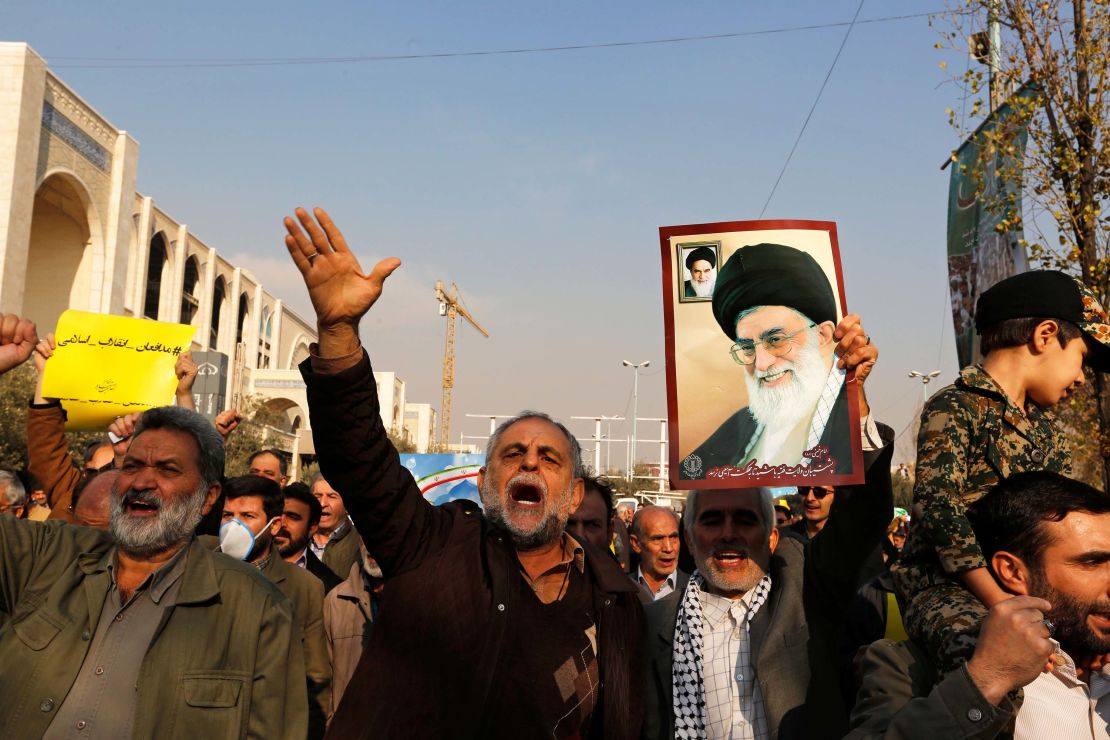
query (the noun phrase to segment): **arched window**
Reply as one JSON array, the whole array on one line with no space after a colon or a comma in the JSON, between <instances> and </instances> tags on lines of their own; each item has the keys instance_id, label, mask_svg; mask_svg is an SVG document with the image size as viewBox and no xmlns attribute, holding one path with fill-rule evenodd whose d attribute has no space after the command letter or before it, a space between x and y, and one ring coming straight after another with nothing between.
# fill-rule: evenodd
<instances>
[{"instance_id":1,"label":"arched window","mask_svg":"<svg viewBox=\"0 0 1110 740\"><path fill-rule=\"evenodd\" d=\"M263 369L270 368L272 327L272 313L268 308L263 310L260 326L257 368Z\"/></svg>"},{"instance_id":2,"label":"arched window","mask_svg":"<svg viewBox=\"0 0 1110 740\"><path fill-rule=\"evenodd\" d=\"M197 312L200 303L194 294L199 280L199 268L195 257L191 257L186 261L184 273L180 317L180 324L192 324Z\"/></svg>"},{"instance_id":3,"label":"arched window","mask_svg":"<svg viewBox=\"0 0 1110 740\"><path fill-rule=\"evenodd\" d=\"M209 349L215 351L219 348L217 344L220 325L220 320L226 292L225 281L221 278L216 281L213 291L211 318L209 330Z\"/></svg>"},{"instance_id":4,"label":"arched window","mask_svg":"<svg viewBox=\"0 0 1110 740\"><path fill-rule=\"evenodd\" d=\"M149 256L143 316L157 321L159 310L163 275L168 259L168 248L163 234L159 231L151 240L149 250Z\"/></svg>"},{"instance_id":5,"label":"arched window","mask_svg":"<svg viewBox=\"0 0 1110 740\"><path fill-rule=\"evenodd\" d=\"M246 321L249 311L248 300L246 294L241 294L239 299L237 323L236 326L236 345L241 344L244 339L243 335Z\"/></svg>"}]
</instances>

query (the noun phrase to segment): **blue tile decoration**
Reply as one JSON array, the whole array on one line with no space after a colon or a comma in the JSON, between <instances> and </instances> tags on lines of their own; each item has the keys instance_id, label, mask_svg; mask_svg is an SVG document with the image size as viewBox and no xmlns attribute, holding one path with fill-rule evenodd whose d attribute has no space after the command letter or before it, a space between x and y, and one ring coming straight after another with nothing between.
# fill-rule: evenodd
<instances>
[{"instance_id":1,"label":"blue tile decoration","mask_svg":"<svg viewBox=\"0 0 1110 740\"><path fill-rule=\"evenodd\" d=\"M111 158L107 150L56 109L50 103L43 101L42 127L56 135L69 145L98 168L106 172L110 170Z\"/></svg>"}]
</instances>

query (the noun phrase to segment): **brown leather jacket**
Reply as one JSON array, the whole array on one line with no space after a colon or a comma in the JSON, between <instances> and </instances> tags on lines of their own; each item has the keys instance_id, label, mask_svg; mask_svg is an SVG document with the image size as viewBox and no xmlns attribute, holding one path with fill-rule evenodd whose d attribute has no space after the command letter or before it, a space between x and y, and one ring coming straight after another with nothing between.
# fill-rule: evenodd
<instances>
[{"instance_id":1,"label":"brown leather jacket","mask_svg":"<svg viewBox=\"0 0 1110 740\"><path fill-rule=\"evenodd\" d=\"M73 492L81 479L81 472L74 463L69 451L64 429L66 417L61 405L55 402L44 404L31 404L28 410L27 423L28 464L29 470L43 487L51 511L49 519L58 519L72 523L77 523L69 511Z\"/></svg>"}]
</instances>

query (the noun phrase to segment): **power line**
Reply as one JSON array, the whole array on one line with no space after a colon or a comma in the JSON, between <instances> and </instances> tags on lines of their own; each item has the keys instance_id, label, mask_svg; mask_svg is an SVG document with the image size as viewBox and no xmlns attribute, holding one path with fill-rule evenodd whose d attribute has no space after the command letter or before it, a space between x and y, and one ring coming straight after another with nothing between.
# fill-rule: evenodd
<instances>
[{"instance_id":1,"label":"power line","mask_svg":"<svg viewBox=\"0 0 1110 740\"><path fill-rule=\"evenodd\" d=\"M812 116L822 96L824 90L839 59L853 28L856 24L865 0L860 0L855 14L847 29L838 49L809 111L774 184L759 214L761 220L774 195L796 150Z\"/></svg>"},{"instance_id":2,"label":"power line","mask_svg":"<svg viewBox=\"0 0 1110 740\"><path fill-rule=\"evenodd\" d=\"M902 21L929 17L949 13L961 14L969 11L954 11L940 10L931 12L880 17L858 20L859 8L855 17L849 21L738 32L652 39L552 46L414 54L366 55L339 57L210 58L204 57L104 57L54 56L50 58L64 63L50 64L52 68L106 69L111 68L164 69L223 67L243 67L342 64L527 54L559 52L697 42L789 33L833 28L858 25Z\"/></svg>"}]
</instances>

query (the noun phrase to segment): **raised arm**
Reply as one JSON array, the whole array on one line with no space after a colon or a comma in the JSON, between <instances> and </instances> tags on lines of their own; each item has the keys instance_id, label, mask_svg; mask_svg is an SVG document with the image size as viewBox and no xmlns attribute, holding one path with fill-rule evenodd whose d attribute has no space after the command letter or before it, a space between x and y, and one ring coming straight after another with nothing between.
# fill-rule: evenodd
<instances>
[{"instance_id":1,"label":"raised arm","mask_svg":"<svg viewBox=\"0 0 1110 740\"><path fill-rule=\"evenodd\" d=\"M55 349L54 334L47 334L34 348L33 359L36 370L35 396L28 411L27 424L28 468L42 486L51 511L50 518L74 522L72 516L68 510L72 500L72 494L81 479L81 473L73 463L64 429L66 416L58 400L45 398L42 391L45 368Z\"/></svg>"},{"instance_id":2,"label":"raised arm","mask_svg":"<svg viewBox=\"0 0 1110 740\"><path fill-rule=\"evenodd\" d=\"M431 506L424 499L411 474L403 468L382 424L376 388L369 360L359 340L358 323L380 296L386 279L401 263L393 257L379 262L371 273L365 276L340 231L322 209L314 209L315 221L304 209L296 209L297 220L286 218L286 245L305 282L317 319L319 341L312 356L299 367L306 382L314 444L323 476L340 495L369 552L375 557L388 577L418 565L430 548L446 537L448 514Z\"/></svg>"}]
</instances>

